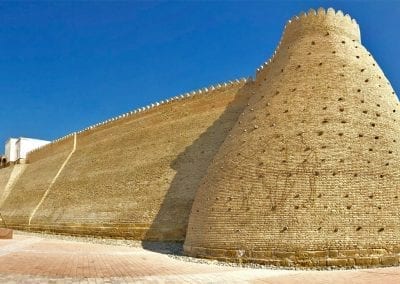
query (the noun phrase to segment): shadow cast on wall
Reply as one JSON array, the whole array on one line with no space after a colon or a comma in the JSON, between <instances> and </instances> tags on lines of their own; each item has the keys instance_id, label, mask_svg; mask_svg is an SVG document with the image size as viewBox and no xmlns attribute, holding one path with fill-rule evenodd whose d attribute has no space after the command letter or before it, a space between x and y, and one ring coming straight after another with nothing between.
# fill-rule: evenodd
<instances>
[{"instance_id":1,"label":"shadow cast on wall","mask_svg":"<svg viewBox=\"0 0 400 284\"><path fill-rule=\"evenodd\" d=\"M144 238L143 247L150 250L161 252L165 252L165 249L160 249L153 243L158 241L183 242L185 238L188 221L190 213L196 192L212 160L227 136L246 106L251 95L254 82L250 81L237 90L233 100L228 104L225 110L204 133L203 133L172 162L171 167L177 172L174 177L162 203L161 207Z\"/></svg>"}]
</instances>

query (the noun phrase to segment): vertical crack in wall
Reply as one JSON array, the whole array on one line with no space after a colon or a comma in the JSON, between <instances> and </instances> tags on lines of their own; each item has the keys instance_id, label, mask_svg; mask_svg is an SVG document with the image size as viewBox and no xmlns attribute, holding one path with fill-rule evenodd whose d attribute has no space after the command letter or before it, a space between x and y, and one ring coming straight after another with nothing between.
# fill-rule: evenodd
<instances>
[{"instance_id":1,"label":"vertical crack in wall","mask_svg":"<svg viewBox=\"0 0 400 284\"><path fill-rule=\"evenodd\" d=\"M76 133L72 134L74 135L73 149L72 150L64 162L61 166L59 170L51 182L40 201L33 211L32 212L29 218L28 226L29 225L31 225L31 222L35 215L37 211L40 207L48 195L52 187L62 172L72 156L76 150L77 138L77 137Z\"/></svg>"}]
</instances>

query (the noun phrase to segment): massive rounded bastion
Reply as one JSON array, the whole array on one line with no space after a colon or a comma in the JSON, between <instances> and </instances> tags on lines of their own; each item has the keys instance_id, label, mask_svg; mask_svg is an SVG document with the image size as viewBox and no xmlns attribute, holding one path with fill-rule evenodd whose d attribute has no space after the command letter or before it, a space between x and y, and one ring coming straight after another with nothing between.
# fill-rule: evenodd
<instances>
[{"instance_id":1,"label":"massive rounded bastion","mask_svg":"<svg viewBox=\"0 0 400 284\"><path fill-rule=\"evenodd\" d=\"M94 235L150 241L184 241L185 253L192 256L239 262L252 262L285 266L321 267L326 266L382 266L399 264L400 252L400 110L395 92L372 56L361 43L359 26L353 19L339 11L319 9L294 17L287 23L280 43L271 59L258 69L255 78L237 80L212 86L150 105L68 135L29 154L28 163L0 169L0 214L9 228L80 235Z\"/></svg>"},{"instance_id":2,"label":"massive rounded bastion","mask_svg":"<svg viewBox=\"0 0 400 284\"><path fill-rule=\"evenodd\" d=\"M287 25L275 55L257 74L255 93L217 153L197 192L190 216L185 245L186 253L193 256L232 260L250 261L280 265L317 266L389 265L398 263L400 248L400 123L398 99L387 79L371 55L361 43L359 27L348 15L320 9L293 18Z\"/></svg>"}]
</instances>

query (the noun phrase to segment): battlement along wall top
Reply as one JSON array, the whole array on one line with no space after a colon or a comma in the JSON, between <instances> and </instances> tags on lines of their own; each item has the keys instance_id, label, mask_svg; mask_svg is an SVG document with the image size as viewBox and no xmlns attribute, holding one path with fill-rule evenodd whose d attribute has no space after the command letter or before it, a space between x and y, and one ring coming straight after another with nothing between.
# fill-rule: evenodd
<instances>
[{"instance_id":1,"label":"battlement along wall top","mask_svg":"<svg viewBox=\"0 0 400 284\"><path fill-rule=\"evenodd\" d=\"M326 9L320 8L317 10L311 9L306 13L301 13L298 15L291 18L286 24L279 43L272 56L257 69L256 74L256 78L261 76L265 77L267 71L270 63L274 61L277 55L286 51L298 41L311 36L330 36L330 38L338 37L356 42L361 42L361 35L359 26L355 20L351 18L347 13L345 16L341 10L336 11L332 8Z\"/></svg>"},{"instance_id":2,"label":"battlement along wall top","mask_svg":"<svg viewBox=\"0 0 400 284\"><path fill-rule=\"evenodd\" d=\"M321 33L325 34L330 33L336 34L342 36L344 36L356 41L361 42L361 38L359 26L355 20L351 18L348 14L344 15L342 11L335 12L335 10L331 8L327 10L320 8L316 11L312 9L307 13L303 13L298 16L293 17L287 24L282 39L282 44L289 42L310 34Z\"/></svg>"}]
</instances>

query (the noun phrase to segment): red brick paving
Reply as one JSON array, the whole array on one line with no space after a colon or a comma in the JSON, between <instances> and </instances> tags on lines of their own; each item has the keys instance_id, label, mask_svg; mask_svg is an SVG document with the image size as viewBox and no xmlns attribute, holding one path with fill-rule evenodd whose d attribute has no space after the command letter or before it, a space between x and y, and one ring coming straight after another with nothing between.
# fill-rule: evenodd
<instances>
[{"instance_id":1,"label":"red brick paving","mask_svg":"<svg viewBox=\"0 0 400 284\"><path fill-rule=\"evenodd\" d=\"M339 271L308 271L257 269L249 269L234 267L195 263L177 260L166 255L145 250L141 248L122 246L114 246L82 242L43 238L38 236L29 236L16 233L13 240L0 240L0 283L140 283L275 283L279 284L288 283L361 283L400 283L400 267L389 268Z\"/></svg>"}]
</instances>

